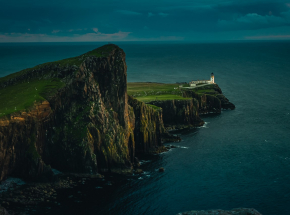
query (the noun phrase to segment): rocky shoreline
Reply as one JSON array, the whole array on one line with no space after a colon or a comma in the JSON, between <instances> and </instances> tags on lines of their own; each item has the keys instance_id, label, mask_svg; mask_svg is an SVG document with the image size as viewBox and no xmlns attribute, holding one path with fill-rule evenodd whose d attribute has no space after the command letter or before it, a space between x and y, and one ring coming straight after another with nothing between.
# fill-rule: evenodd
<instances>
[{"instance_id":1,"label":"rocky shoreline","mask_svg":"<svg viewBox=\"0 0 290 215\"><path fill-rule=\"evenodd\" d=\"M40 205L44 205L48 208L54 206L59 206L60 204L58 200L58 191L62 189L70 189L85 183L87 180L96 179L100 180L104 180L104 176L98 174L94 175L84 174L61 174L56 177L54 182L42 183L28 183L24 185L20 185L12 182L9 186L5 192L0 192L0 197L1 207L6 209L6 214L15 215L20 215L29 214L29 211L33 211L36 206Z\"/></svg>"}]
</instances>

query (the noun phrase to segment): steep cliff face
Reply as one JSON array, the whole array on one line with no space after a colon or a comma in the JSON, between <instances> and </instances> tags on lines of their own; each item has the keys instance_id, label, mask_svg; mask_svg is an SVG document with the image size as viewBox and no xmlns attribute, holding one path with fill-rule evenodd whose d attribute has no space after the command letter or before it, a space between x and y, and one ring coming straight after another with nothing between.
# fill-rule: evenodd
<instances>
[{"instance_id":1,"label":"steep cliff face","mask_svg":"<svg viewBox=\"0 0 290 215\"><path fill-rule=\"evenodd\" d=\"M125 53L116 46L106 57L87 57L85 61L81 64L80 69L62 91L57 94L51 101L55 110L55 118L57 127L48 130L47 147L44 160L56 168L65 171L87 172L92 173L98 170L103 171L119 171L119 169L130 168L133 160L130 156L129 151L134 149L134 113L127 103L126 82L126 74Z\"/></svg>"},{"instance_id":2,"label":"steep cliff face","mask_svg":"<svg viewBox=\"0 0 290 215\"><path fill-rule=\"evenodd\" d=\"M47 65L36 70L44 74L43 78L62 77L65 86L57 90L54 94L50 94L42 104L47 106L41 111L36 112L40 107L32 107L30 111L25 111L1 118L0 123L0 160L1 180L8 175L15 175L29 179L36 179L42 176L51 176L50 166L62 171L95 173L99 171L105 171L118 172L125 169L130 170L134 159L135 147L134 132L135 118L133 109L128 105L126 87L126 73L125 52L115 45L108 45L109 51L98 56L88 54L81 57L84 61L78 66L66 66L74 70L67 69L63 73L59 66ZM34 70L16 77L1 82L2 86L14 85L21 81L33 80L33 72L39 77L38 73Z\"/></svg>"},{"instance_id":3,"label":"steep cliff face","mask_svg":"<svg viewBox=\"0 0 290 215\"><path fill-rule=\"evenodd\" d=\"M167 127L178 126L194 126L194 127L203 125L204 124L203 120L199 118L199 104L197 100L195 99L189 99L185 100L174 100L156 101L152 101L149 103L156 106L162 108L163 118L164 125Z\"/></svg>"},{"instance_id":4,"label":"steep cliff face","mask_svg":"<svg viewBox=\"0 0 290 215\"><path fill-rule=\"evenodd\" d=\"M142 102L139 101L130 96L129 96L128 100L129 104L133 107L135 118L135 128L134 132L136 153L147 153L151 150L162 145L162 137L165 137L167 133L164 127L162 116L162 112L160 108L160 110L156 110Z\"/></svg>"},{"instance_id":5,"label":"steep cliff face","mask_svg":"<svg viewBox=\"0 0 290 215\"><path fill-rule=\"evenodd\" d=\"M29 179L39 180L45 177L49 179L52 177L52 173L51 168L44 163L40 156L43 148L43 142L40 141L44 136L43 132L41 132L48 116L52 112L48 102L43 102L39 104L35 104L30 112L15 113L9 117L0 118L0 171L0 180L2 180L8 175L13 175ZM38 146L38 152L36 146Z\"/></svg>"}]
</instances>

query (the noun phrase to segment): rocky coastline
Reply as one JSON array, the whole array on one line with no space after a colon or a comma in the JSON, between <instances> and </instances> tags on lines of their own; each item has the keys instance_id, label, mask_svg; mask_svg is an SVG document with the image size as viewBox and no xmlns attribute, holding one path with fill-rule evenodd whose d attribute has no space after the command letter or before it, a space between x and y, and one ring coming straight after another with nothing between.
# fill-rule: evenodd
<instances>
[{"instance_id":1,"label":"rocky coastline","mask_svg":"<svg viewBox=\"0 0 290 215\"><path fill-rule=\"evenodd\" d=\"M28 109L19 111L0 117L0 182L11 176L18 177L30 182L46 182L46 185L33 184L28 190L22 190L17 186L12 186L8 191L0 194L1 205L10 208L15 204L38 204L45 201L53 201L55 189L73 186L82 174L81 178L101 177L107 173L132 174L139 166L138 156L147 153L156 153L168 150L163 146L164 142L180 141L180 138L169 133L168 130L195 127L203 125L203 121L199 116L200 114L219 113L224 109L234 109L235 107L222 93L217 84L214 95L203 94L203 95L188 91L184 91L183 96L189 100L172 100L151 102L151 104L161 108L157 110L146 104L132 97L127 95L127 69L124 51L115 45L109 44L75 58L64 61L41 65L31 69L27 69L8 77L0 78L0 90L23 83L35 80L60 80L63 86L43 95L44 101L36 102ZM55 176L52 167L65 173L61 176ZM3 214L8 213L3 209Z\"/></svg>"}]
</instances>

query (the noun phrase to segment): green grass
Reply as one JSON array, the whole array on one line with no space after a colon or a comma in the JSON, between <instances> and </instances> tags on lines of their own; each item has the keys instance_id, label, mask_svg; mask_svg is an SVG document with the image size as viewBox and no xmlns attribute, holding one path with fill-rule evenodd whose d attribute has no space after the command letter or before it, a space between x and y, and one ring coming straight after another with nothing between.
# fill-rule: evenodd
<instances>
[{"instance_id":1,"label":"green grass","mask_svg":"<svg viewBox=\"0 0 290 215\"><path fill-rule=\"evenodd\" d=\"M0 117L16 112L20 111L25 110L33 106L34 103L45 100L49 95L55 93L56 89L60 88L65 85L61 81L57 79L51 80L38 80L38 79L27 81L20 79L19 83L0 89ZM74 65L79 66L88 56L105 57L114 50L117 46L110 44L103 46L98 48L79 56L61 60L53 62L50 62L35 66L35 67L22 70L16 73L11 74L7 76L0 78L0 83L3 83L18 76L20 76L30 72L33 70L41 69L47 66L52 65L60 65L60 67L64 67L70 65ZM47 73L53 72L55 71L47 71Z\"/></svg>"},{"instance_id":2,"label":"green grass","mask_svg":"<svg viewBox=\"0 0 290 215\"><path fill-rule=\"evenodd\" d=\"M216 85L212 84L208 84L204 86L201 86L205 84L203 84L201 85L198 86L198 87L191 89L193 91L197 93L201 93L204 94L208 93L212 93L216 92L215 89Z\"/></svg>"},{"instance_id":3,"label":"green grass","mask_svg":"<svg viewBox=\"0 0 290 215\"><path fill-rule=\"evenodd\" d=\"M60 88L65 84L57 79L52 80L35 80L6 87L7 88L0 89L0 117L10 114L14 112L25 110L33 106L34 103L45 100L48 96L56 92L56 89Z\"/></svg>"},{"instance_id":4,"label":"green grass","mask_svg":"<svg viewBox=\"0 0 290 215\"><path fill-rule=\"evenodd\" d=\"M128 94L134 97L150 95L169 94L177 94L181 95L182 94L180 90L179 89L175 89L173 88L178 88L179 85L177 84L165 84L159 83L139 82L135 82L133 83L128 83L127 86L127 90Z\"/></svg>"},{"instance_id":5,"label":"green grass","mask_svg":"<svg viewBox=\"0 0 290 215\"><path fill-rule=\"evenodd\" d=\"M20 71L1 78L0 79L0 83L23 74L28 73L33 70L40 69L46 66L51 65L59 65L62 67L69 65L73 65L80 66L86 57L90 56L103 57L107 56L107 54L111 52L115 47L114 45L109 44L104 46L103 46L88 52L82 55L75 57L65 59L57 61L44 63L31 68L25 69Z\"/></svg>"},{"instance_id":6,"label":"green grass","mask_svg":"<svg viewBox=\"0 0 290 215\"><path fill-rule=\"evenodd\" d=\"M150 104L146 104L156 110L161 110L162 108L161 107L157 107L157 106Z\"/></svg>"},{"instance_id":7,"label":"green grass","mask_svg":"<svg viewBox=\"0 0 290 215\"><path fill-rule=\"evenodd\" d=\"M182 91L178 88L179 84L171 84L155 83L141 82L137 82L135 83L128 83L127 88L128 95L132 96L140 101L147 102L158 100L173 100L175 99L180 100L184 100L189 98L186 98L182 97Z\"/></svg>"},{"instance_id":8,"label":"green grass","mask_svg":"<svg viewBox=\"0 0 290 215\"><path fill-rule=\"evenodd\" d=\"M193 91L196 91L194 92L201 93L206 93L204 94L208 93L211 93L216 91L213 89L197 89Z\"/></svg>"},{"instance_id":9,"label":"green grass","mask_svg":"<svg viewBox=\"0 0 290 215\"><path fill-rule=\"evenodd\" d=\"M153 95L141 97L137 97L136 99L138 99L138 100L146 103L146 102L162 100L187 100L190 98L185 98L181 96L177 95L168 94L165 94L161 95Z\"/></svg>"}]
</instances>

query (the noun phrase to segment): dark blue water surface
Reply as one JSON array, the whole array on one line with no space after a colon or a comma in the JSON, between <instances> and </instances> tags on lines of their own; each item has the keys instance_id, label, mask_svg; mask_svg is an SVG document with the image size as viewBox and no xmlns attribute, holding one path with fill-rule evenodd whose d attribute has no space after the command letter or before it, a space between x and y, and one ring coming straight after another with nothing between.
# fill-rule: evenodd
<instances>
[{"instance_id":1,"label":"dark blue water surface","mask_svg":"<svg viewBox=\"0 0 290 215\"><path fill-rule=\"evenodd\" d=\"M122 177L108 177L102 182L92 180L81 186L69 190L64 190L59 193L59 201L62 205L48 209L37 209L48 214L67 214L71 213L94 214L175 214L182 211L206 209L229 209L237 207L253 207L265 215L290 214L290 63L290 42L236 42L238 43L178 44L153 44L121 43L117 44L126 51L128 70L128 82L142 81L163 82L187 82L193 79L208 79L212 71L215 75L215 80L227 98L236 105L236 109L232 111L225 111L219 115L203 116L206 126L182 133L182 142L174 144L180 147L160 155L147 158L148 162L141 166L146 172L140 176ZM99 43L53 43L51 44L0 44L0 77L42 63L79 55L103 44ZM161 166L165 168L164 174L156 171ZM73 193L75 198L66 198ZM107 181L112 181L112 185L107 185Z\"/></svg>"}]
</instances>

